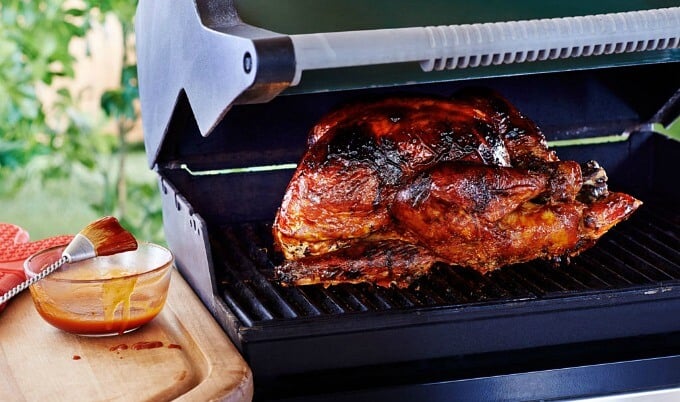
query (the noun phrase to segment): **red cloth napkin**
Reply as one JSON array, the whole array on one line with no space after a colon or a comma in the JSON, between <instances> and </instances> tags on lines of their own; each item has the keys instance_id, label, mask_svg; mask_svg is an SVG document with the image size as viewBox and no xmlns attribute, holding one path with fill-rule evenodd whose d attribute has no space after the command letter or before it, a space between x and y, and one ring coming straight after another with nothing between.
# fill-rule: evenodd
<instances>
[{"instance_id":1,"label":"red cloth napkin","mask_svg":"<svg viewBox=\"0 0 680 402\"><path fill-rule=\"evenodd\" d=\"M0 296L25 280L25 276L23 270L23 263L26 258L39 251L50 247L68 244L74 236L69 235L64 235L52 237L32 242L29 242L29 236L28 232L16 225L5 223L0 223ZM4 309L6 303L0 305L0 312Z\"/></svg>"}]
</instances>

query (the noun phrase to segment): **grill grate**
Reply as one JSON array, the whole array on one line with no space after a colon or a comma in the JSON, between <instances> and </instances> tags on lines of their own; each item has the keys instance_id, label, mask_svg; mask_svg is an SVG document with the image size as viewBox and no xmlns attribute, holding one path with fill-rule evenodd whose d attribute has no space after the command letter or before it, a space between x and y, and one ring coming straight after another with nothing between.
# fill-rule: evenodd
<instances>
[{"instance_id":1,"label":"grill grate","mask_svg":"<svg viewBox=\"0 0 680 402\"><path fill-rule=\"evenodd\" d=\"M274 266L281 262L281 256L271 251L273 242L270 225L265 223L247 223L221 228L219 234L212 236L219 293L229 308L246 327L284 320L319 317L351 313L379 312L444 306L459 307L475 304L562 297L579 294L676 283L680 278L680 216L675 209L648 202L641 207L631 219L617 226L602 238L596 246L573 259L570 265L555 267L542 260L507 267L484 276L471 269L437 264L428 278L422 279L406 289L376 287L370 284L344 284L325 288L319 285L296 287L283 287L272 281Z\"/></svg>"}]
</instances>

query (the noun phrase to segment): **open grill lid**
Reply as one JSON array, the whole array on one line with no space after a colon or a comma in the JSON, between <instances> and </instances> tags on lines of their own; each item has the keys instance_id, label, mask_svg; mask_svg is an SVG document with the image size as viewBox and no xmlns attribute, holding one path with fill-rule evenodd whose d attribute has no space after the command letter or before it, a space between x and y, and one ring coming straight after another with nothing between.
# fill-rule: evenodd
<instances>
[{"instance_id":1,"label":"open grill lid","mask_svg":"<svg viewBox=\"0 0 680 402\"><path fill-rule=\"evenodd\" d=\"M680 60L680 7L657 9L673 3L632 1L620 2L619 9L594 9L577 4L564 8L565 14L556 16L539 7L539 13L510 22L498 22L504 15L517 15L500 7L487 7L482 19L472 24L457 10L461 7L453 2L435 7L439 16L431 16L433 22L447 25L284 34L256 27L240 19L238 1L182 0L169 7L161 2L141 0L136 18L139 81L147 155L151 167L156 163L172 116L179 98L186 95L202 136L207 136L233 105L267 102L282 93L314 92L372 86L383 86L484 77L662 62ZM304 72L337 72L337 68L348 68L349 74L333 74L320 77L312 75L309 86L300 82ZM358 66L389 69L385 75L368 74ZM527 12L532 1L525 1L508 6ZM391 2L391 8L410 7L405 4ZM303 20L315 16L295 15ZM467 67L481 67L470 73ZM451 19L441 22L441 14Z\"/></svg>"}]
</instances>

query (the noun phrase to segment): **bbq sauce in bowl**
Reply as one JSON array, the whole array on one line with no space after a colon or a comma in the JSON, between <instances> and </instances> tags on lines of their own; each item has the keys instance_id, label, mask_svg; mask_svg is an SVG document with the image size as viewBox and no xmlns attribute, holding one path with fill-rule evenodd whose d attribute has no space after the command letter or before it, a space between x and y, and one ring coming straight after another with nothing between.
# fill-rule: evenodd
<instances>
[{"instance_id":1,"label":"bbq sauce in bowl","mask_svg":"<svg viewBox=\"0 0 680 402\"><path fill-rule=\"evenodd\" d=\"M160 246L142 242L137 250L65 265L54 273L32 285L30 289L36 309L43 319L57 328L75 334L93 336L102 336L126 333L138 328L153 319L162 309L166 301L172 267L174 260L170 251ZM24 266L27 277L34 276L61 255L63 247L56 247L36 254L27 259Z\"/></svg>"}]
</instances>

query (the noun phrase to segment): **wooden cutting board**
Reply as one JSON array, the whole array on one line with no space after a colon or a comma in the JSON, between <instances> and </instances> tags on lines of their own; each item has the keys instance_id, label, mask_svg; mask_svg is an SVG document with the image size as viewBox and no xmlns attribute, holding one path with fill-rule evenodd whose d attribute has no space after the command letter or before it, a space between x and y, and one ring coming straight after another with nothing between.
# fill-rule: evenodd
<instances>
[{"instance_id":1,"label":"wooden cutting board","mask_svg":"<svg viewBox=\"0 0 680 402\"><path fill-rule=\"evenodd\" d=\"M230 401L251 401L253 394L253 383L251 371L236 349L178 272L174 270L166 304L161 313L148 324L131 333L119 336L96 338L75 336L61 331L44 322L35 310L29 292L24 292L13 299L0 315L0 400L25 401L164 401L168 400L195 401L221 400Z\"/></svg>"}]
</instances>

